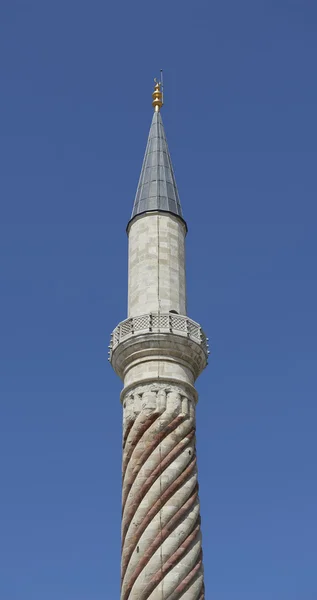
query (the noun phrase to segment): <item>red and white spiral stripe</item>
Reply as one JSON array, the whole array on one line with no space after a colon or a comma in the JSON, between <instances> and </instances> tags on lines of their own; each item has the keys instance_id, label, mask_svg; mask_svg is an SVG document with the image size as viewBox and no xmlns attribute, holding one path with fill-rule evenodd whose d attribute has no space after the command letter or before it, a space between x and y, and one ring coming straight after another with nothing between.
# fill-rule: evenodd
<instances>
[{"instance_id":1,"label":"red and white spiral stripe","mask_svg":"<svg viewBox=\"0 0 317 600\"><path fill-rule=\"evenodd\" d=\"M195 443L195 402L182 395L179 390L170 386L165 390L149 392L150 403L146 394L130 395L130 410L125 414L124 425L123 462L122 524L121 600L201 600L205 598L204 591L200 521ZM131 410L131 403L139 404L141 410Z\"/></svg>"}]
</instances>

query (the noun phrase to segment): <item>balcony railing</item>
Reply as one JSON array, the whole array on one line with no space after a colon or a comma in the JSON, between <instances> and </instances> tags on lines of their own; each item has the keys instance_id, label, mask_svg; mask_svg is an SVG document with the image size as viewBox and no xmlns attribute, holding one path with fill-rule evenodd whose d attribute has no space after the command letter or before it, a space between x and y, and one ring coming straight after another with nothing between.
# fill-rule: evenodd
<instances>
[{"instance_id":1,"label":"balcony railing","mask_svg":"<svg viewBox=\"0 0 317 600\"><path fill-rule=\"evenodd\" d=\"M122 322L116 327L111 335L111 339L109 348L110 359L112 353L121 342L133 336L149 333L170 333L186 337L201 345L206 354L209 354L208 347L208 340L199 324L186 316L171 313L165 314L152 313L129 318Z\"/></svg>"}]
</instances>

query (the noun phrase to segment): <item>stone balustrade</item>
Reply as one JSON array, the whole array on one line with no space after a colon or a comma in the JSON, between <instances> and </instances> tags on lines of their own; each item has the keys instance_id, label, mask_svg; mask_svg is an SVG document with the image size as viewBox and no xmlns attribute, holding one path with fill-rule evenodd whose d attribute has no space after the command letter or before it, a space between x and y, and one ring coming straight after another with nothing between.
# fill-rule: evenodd
<instances>
[{"instance_id":1,"label":"stone balustrade","mask_svg":"<svg viewBox=\"0 0 317 600\"><path fill-rule=\"evenodd\" d=\"M187 337L201 346L207 356L209 354L208 345L208 339L199 324L186 316L170 313L165 314L159 313L150 313L148 314L132 317L121 322L114 330L111 335L109 358L111 360L112 353L121 342L133 336L142 335L149 333L170 333L175 335Z\"/></svg>"}]
</instances>

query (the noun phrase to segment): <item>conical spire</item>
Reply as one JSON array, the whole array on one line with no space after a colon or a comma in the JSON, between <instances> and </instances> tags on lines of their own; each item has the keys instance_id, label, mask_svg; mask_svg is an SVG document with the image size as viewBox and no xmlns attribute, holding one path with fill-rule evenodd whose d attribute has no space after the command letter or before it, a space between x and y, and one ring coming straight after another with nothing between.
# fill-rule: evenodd
<instances>
[{"instance_id":1,"label":"conical spire","mask_svg":"<svg viewBox=\"0 0 317 600\"><path fill-rule=\"evenodd\" d=\"M181 206L169 151L162 119L159 110L155 106L155 111L153 117L146 149L140 177L133 208L131 219L140 214L150 211L160 211L169 212L183 218Z\"/></svg>"}]
</instances>

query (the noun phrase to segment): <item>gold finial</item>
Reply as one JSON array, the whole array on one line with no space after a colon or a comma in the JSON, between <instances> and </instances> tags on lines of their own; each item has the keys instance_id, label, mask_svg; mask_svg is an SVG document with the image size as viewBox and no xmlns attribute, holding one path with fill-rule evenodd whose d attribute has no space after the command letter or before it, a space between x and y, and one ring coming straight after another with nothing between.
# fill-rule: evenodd
<instances>
[{"instance_id":1,"label":"gold finial","mask_svg":"<svg viewBox=\"0 0 317 600\"><path fill-rule=\"evenodd\" d=\"M152 94L153 101L152 102L155 112L159 112L161 108L163 105L163 101L162 84L155 79L155 86L154 91Z\"/></svg>"}]
</instances>

